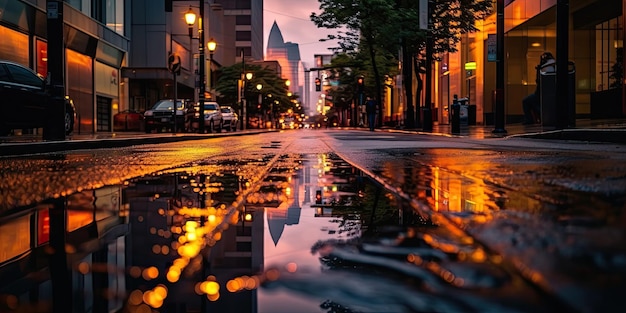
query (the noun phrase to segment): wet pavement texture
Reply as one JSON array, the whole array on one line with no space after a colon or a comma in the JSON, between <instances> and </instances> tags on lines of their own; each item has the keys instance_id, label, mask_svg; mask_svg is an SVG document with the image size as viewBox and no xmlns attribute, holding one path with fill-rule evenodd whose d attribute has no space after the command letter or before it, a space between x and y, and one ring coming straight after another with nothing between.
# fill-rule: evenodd
<instances>
[{"instance_id":1,"label":"wet pavement texture","mask_svg":"<svg viewBox=\"0 0 626 313\"><path fill-rule=\"evenodd\" d=\"M444 144L402 135L303 131L260 135L253 138L225 138L114 149L51 153L23 158L2 158L1 234L4 256L0 262L0 312L351 312L617 312L621 305L620 296L626 288L626 267L624 201L626 171L622 156L596 152L497 149L482 145Z\"/></svg>"}]
</instances>

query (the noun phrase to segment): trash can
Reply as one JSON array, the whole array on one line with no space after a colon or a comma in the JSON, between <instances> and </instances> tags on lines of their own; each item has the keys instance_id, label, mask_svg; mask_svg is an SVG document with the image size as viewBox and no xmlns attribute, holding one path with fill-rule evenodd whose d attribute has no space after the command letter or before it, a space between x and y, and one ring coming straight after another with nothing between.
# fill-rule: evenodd
<instances>
[{"instance_id":1,"label":"trash can","mask_svg":"<svg viewBox=\"0 0 626 313\"><path fill-rule=\"evenodd\" d=\"M567 116L568 125L575 126L575 67L574 63L570 61L568 64L568 95L567 112L558 112L556 102L557 104L556 85L556 71L540 69L540 79L539 83L540 93L540 118L542 126L557 127L558 114L566 114Z\"/></svg>"},{"instance_id":2,"label":"trash can","mask_svg":"<svg viewBox=\"0 0 626 313\"><path fill-rule=\"evenodd\" d=\"M459 116L461 125L466 126L469 124L469 111L468 98L460 98L459 97L458 102L460 106L460 114Z\"/></svg>"}]
</instances>

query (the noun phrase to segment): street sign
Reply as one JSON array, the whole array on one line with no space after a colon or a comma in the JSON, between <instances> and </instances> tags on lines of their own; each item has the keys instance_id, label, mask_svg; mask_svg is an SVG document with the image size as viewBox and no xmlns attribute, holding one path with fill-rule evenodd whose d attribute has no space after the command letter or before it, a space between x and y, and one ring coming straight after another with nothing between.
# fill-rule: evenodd
<instances>
[{"instance_id":1,"label":"street sign","mask_svg":"<svg viewBox=\"0 0 626 313\"><path fill-rule=\"evenodd\" d=\"M168 67L169 71L175 74L180 74L181 66L181 59L179 55L174 53L173 53L168 56Z\"/></svg>"},{"instance_id":2,"label":"street sign","mask_svg":"<svg viewBox=\"0 0 626 313\"><path fill-rule=\"evenodd\" d=\"M419 29L424 30L428 30L428 18L429 20L428 11L428 0L420 0L419 5Z\"/></svg>"},{"instance_id":3,"label":"street sign","mask_svg":"<svg viewBox=\"0 0 626 313\"><path fill-rule=\"evenodd\" d=\"M57 2L47 2L47 18L50 19L57 19L59 16L59 3Z\"/></svg>"},{"instance_id":4,"label":"street sign","mask_svg":"<svg viewBox=\"0 0 626 313\"><path fill-rule=\"evenodd\" d=\"M497 38L496 34L488 34L487 43L487 61L490 62L495 62L497 59Z\"/></svg>"}]
</instances>

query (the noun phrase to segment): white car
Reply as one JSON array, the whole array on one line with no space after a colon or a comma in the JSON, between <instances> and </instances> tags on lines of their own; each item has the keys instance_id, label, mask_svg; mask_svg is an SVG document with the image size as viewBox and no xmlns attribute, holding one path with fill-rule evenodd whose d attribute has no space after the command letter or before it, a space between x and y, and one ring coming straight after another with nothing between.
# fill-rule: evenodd
<instances>
[{"instance_id":1,"label":"white car","mask_svg":"<svg viewBox=\"0 0 626 313\"><path fill-rule=\"evenodd\" d=\"M204 121L205 131L211 132L221 132L223 125L223 120L221 111L220 106L217 102L209 101L204 103ZM195 104L193 112L194 122L191 123L191 130L197 130L197 123L199 116L199 104Z\"/></svg>"},{"instance_id":2,"label":"white car","mask_svg":"<svg viewBox=\"0 0 626 313\"><path fill-rule=\"evenodd\" d=\"M221 110L223 121L223 126L229 131L236 131L239 123L238 116L234 109L232 107L228 106L223 106L222 105Z\"/></svg>"}]
</instances>

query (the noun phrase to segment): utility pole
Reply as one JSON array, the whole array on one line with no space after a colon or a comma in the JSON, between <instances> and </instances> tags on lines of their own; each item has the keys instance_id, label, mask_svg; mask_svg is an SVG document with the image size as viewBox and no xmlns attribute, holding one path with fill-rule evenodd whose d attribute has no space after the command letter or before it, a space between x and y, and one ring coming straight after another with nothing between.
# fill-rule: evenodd
<instances>
[{"instance_id":1,"label":"utility pole","mask_svg":"<svg viewBox=\"0 0 626 313\"><path fill-rule=\"evenodd\" d=\"M204 37L204 0L200 0L199 13L199 46L198 44L199 50L199 79L200 83L199 90L199 133L205 133L204 116L204 106L206 89L205 80L205 65L206 59L205 61L204 44L205 46Z\"/></svg>"},{"instance_id":2,"label":"utility pole","mask_svg":"<svg viewBox=\"0 0 626 313\"><path fill-rule=\"evenodd\" d=\"M49 101L49 106L48 119L43 131L43 140L65 140L65 123L64 119L65 111L65 95L64 78L65 50L63 26L63 2L59 1L47 0L47 22L48 44L48 65L47 82L50 94Z\"/></svg>"},{"instance_id":3,"label":"utility pole","mask_svg":"<svg viewBox=\"0 0 626 313\"><path fill-rule=\"evenodd\" d=\"M569 36L569 0L558 0L556 11L556 95L566 95L556 97L556 112L561 112L556 115L556 129L562 129L575 126L575 105L569 105L575 100L569 98L574 96L574 91L569 88L568 48Z\"/></svg>"},{"instance_id":4,"label":"utility pole","mask_svg":"<svg viewBox=\"0 0 626 313\"><path fill-rule=\"evenodd\" d=\"M496 21L496 86L494 124L495 127L492 133L497 134L506 134L505 126L504 101L504 33L504 0L497 0Z\"/></svg>"},{"instance_id":5,"label":"utility pole","mask_svg":"<svg viewBox=\"0 0 626 313\"><path fill-rule=\"evenodd\" d=\"M431 110L432 98L432 69L433 57L432 59L434 41L433 38L433 30L432 7L434 2L431 0L429 0L427 12L428 12L428 26L426 42L426 61L425 67L426 71L425 82L425 102L423 110L423 131L429 132L433 130L433 123Z\"/></svg>"}]
</instances>

